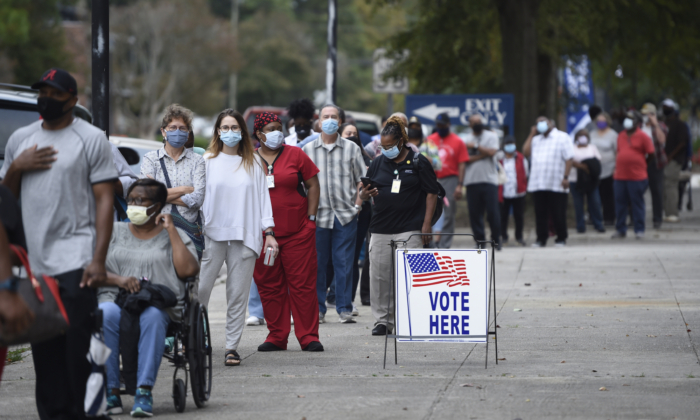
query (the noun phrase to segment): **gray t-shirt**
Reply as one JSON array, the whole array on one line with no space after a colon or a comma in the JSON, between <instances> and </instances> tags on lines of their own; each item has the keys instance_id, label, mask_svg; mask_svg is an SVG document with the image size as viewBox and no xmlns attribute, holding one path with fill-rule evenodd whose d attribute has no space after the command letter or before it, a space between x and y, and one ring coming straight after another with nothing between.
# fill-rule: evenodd
<instances>
[{"instance_id":1,"label":"gray t-shirt","mask_svg":"<svg viewBox=\"0 0 700 420\"><path fill-rule=\"evenodd\" d=\"M5 152L5 161L0 173L0 178L4 178L11 164L23 151L36 145L40 148L50 146L57 150L56 160L48 170L33 171L22 174L20 200L27 241L28 252L31 266L37 273L56 275L83 268L91 262L95 246L96 236L95 226L96 218L95 198L92 189L93 184L117 180L117 175L109 142L102 131L77 117L70 126L60 130L43 130L41 120L19 129L10 136Z\"/></svg>"},{"instance_id":2,"label":"gray t-shirt","mask_svg":"<svg viewBox=\"0 0 700 420\"><path fill-rule=\"evenodd\" d=\"M616 163L617 145L617 141L618 133L611 128L602 133L597 129L590 132L590 139L592 144L596 146L601 156L601 171L600 178L603 179L607 178L613 175Z\"/></svg>"},{"instance_id":3,"label":"gray t-shirt","mask_svg":"<svg viewBox=\"0 0 700 420\"><path fill-rule=\"evenodd\" d=\"M164 229L156 236L147 240L138 239L132 234L128 223L115 221L106 261L106 271L122 276L139 278L146 277L154 284L161 284L172 290L178 297L178 304L174 307L165 310L173 321L178 322L180 318L185 296L185 283L179 279L174 268L172 247L168 232ZM103 287L98 290L98 302L113 302L118 294L118 287ZM196 250L193 242L185 232L177 228L178 233L184 243L195 258L197 258Z\"/></svg>"},{"instance_id":4,"label":"gray t-shirt","mask_svg":"<svg viewBox=\"0 0 700 420\"><path fill-rule=\"evenodd\" d=\"M482 159L472 163L466 162L466 169L464 179L464 185L483 183L498 185L497 155L491 157ZM494 149L498 150L500 145L499 137L493 132L488 130L484 130L479 137L472 135L466 139L466 143L474 143L475 147L481 146L485 148Z\"/></svg>"}]
</instances>

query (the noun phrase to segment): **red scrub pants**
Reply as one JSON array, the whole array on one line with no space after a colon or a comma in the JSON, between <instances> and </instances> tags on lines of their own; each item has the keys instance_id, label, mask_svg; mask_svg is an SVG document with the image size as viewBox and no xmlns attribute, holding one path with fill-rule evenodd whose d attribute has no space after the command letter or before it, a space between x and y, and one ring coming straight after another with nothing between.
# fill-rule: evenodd
<instances>
[{"instance_id":1,"label":"red scrub pants","mask_svg":"<svg viewBox=\"0 0 700 420\"><path fill-rule=\"evenodd\" d=\"M265 248L256 262L254 273L254 279L258 288L269 332L266 341L286 350L291 327L290 308L294 319L296 336L302 348L306 348L312 341L319 341L318 329L319 313L316 287L317 279L317 259L315 234L316 230L314 222L310 222L299 231L291 236L276 238L279 245L279 254L272 267L264 265Z\"/></svg>"}]
</instances>

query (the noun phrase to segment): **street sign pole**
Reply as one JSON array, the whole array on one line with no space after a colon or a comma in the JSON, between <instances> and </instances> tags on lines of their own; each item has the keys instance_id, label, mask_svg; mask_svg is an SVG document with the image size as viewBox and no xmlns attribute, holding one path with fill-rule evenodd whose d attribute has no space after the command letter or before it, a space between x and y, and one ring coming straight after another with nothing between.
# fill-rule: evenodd
<instances>
[{"instance_id":1,"label":"street sign pole","mask_svg":"<svg viewBox=\"0 0 700 420\"><path fill-rule=\"evenodd\" d=\"M387 98L387 116L389 116L393 114L393 93L388 93Z\"/></svg>"},{"instance_id":2,"label":"street sign pole","mask_svg":"<svg viewBox=\"0 0 700 420\"><path fill-rule=\"evenodd\" d=\"M337 64L337 0L328 0L328 36L327 40L328 44L328 54L326 68L326 88L327 96L326 103L336 104L336 86Z\"/></svg>"},{"instance_id":3,"label":"street sign pole","mask_svg":"<svg viewBox=\"0 0 700 420\"><path fill-rule=\"evenodd\" d=\"M91 101L93 120L93 124L103 130L109 136L109 25L109 0L92 0L92 97Z\"/></svg>"}]
</instances>

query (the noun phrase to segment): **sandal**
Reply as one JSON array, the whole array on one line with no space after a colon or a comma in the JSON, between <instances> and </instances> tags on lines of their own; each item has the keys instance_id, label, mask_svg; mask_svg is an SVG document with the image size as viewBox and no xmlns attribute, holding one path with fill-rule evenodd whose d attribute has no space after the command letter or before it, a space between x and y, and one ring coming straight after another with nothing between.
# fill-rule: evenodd
<instances>
[{"instance_id":1,"label":"sandal","mask_svg":"<svg viewBox=\"0 0 700 420\"><path fill-rule=\"evenodd\" d=\"M240 356L239 355L236 350L227 350L225 354L225 366L239 366L241 362Z\"/></svg>"}]
</instances>

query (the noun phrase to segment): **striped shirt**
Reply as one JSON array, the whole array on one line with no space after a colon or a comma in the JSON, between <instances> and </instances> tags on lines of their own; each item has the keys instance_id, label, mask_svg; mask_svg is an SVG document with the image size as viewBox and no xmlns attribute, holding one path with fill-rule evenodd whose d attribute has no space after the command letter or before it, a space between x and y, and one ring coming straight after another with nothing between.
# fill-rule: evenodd
<instances>
[{"instance_id":1,"label":"striped shirt","mask_svg":"<svg viewBox=\"0 0 700 420\"><path fill-rule=\"evenodd\" d=\"M562 193L568 193L569 189L564 189L561 184L565 174L566 162L574 157L574 151L573 142L567 133L561 131L553 128L547 137L541 134L535 136L532 140L531 146L530 169L530 174L528 186L528 192L541 191L550 191Z\"/></svg>"},{"instance_id":2,"label":"striped shirt","mask_svg":"<svg viewBox=\"0 0 700 420\"><path fill-rule=\"evenodd\" d=\"M310 158L320 171L318 175L320 187L320 200L316 223L317 227L332 229L336 216L342 225L349 223L358 214L354 207L357 191L357 185L366 172L366 168L360 148L356 144L337 135L337 141L329 145L324 145L321 136L301 148Z\"/></svg>"}]
</instances>

